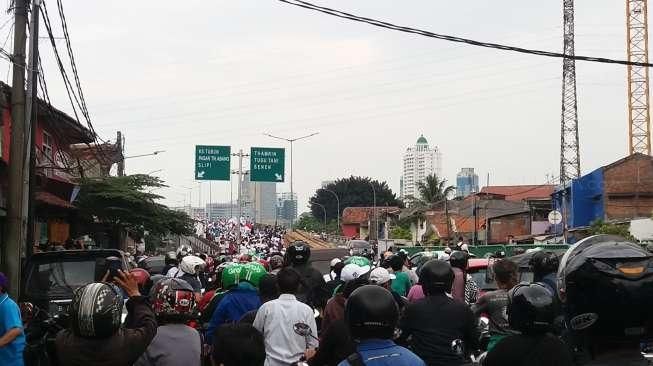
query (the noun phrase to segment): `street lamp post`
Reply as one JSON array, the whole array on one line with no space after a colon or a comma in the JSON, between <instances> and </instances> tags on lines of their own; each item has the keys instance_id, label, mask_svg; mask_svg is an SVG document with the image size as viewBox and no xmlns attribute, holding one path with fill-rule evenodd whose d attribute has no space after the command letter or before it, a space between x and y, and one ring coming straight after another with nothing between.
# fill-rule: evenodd
<instances>
[{"instance_id":1,"label":"street lamp post","mask_svg":"<svg viewBox=\"0 0 653 366\"><path fill-rule=\"evenodd\" d=\"M376 207L376 193L375 188L372 181L368 179L368 182L372 189L373 193L373 210L375 226L375 232L374 239L378 241L378 219Z\"/></svg>"},{"instance_id":2,"label":"street lamp post","mask_svg":"<svg viewBox=\"0 0 653 366\"><path fill-rule=\"evenodd\" d=\"M340 232L340 220L339 222L340 216L340 203L338 195L333 191L328 189L322 188L321 189L328 192L329 192L335 196L337 203L337 233L335 234L339 234Z\"/></svg>"},{"instance_id":3,"label":"street lamp post","mask_svg":"<svg viewBox=\"0 0 653 366\"><path fill-rule=\"evenodd\" d=\"M310 203L320 206L323 209L324 213L324 232L326 235L327 231L327 217L326 210L325 206L319 203L312 201Z\"/></svg>"},{"instance_id":4,"label":"street lamp post","mask_svg":"<svg viewBox=\"0 0 653 366\"><path fill-rule=\"evenodd\" d=\"M294 196L293 183L293 142L311 137L320 133L316 132L305 136L294 138L285 138L276 136L266 133L263 135L273 138L285 141L290 143L290 180L291 196L291 200L293 203L293 209L296 210L296 204ZM294 214L292 214L290 222L290 231L293 231L294 218Z\"/></svg>"}]
</instances>

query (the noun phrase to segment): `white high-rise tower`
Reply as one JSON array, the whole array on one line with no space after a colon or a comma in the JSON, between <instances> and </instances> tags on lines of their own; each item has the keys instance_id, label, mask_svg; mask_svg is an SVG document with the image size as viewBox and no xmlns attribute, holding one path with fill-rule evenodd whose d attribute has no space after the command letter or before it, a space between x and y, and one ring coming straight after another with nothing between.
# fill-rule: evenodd
<instances>
[{"instance_id":1,"label":"white high-rise tower","mask_svg":"<svg viewBox=\"0 0 653 366\"><path fill-rule=\"evenodd\" d=\"M437 147L430 148L428 142L422 134L417 141L415 147L409 147L406 151L403 158L403 183L401 195L402 199L418 198L418 183L424 181L426 176L433 174L437 175L442 180L442 155Z\"/></svg>"}]
</instances>

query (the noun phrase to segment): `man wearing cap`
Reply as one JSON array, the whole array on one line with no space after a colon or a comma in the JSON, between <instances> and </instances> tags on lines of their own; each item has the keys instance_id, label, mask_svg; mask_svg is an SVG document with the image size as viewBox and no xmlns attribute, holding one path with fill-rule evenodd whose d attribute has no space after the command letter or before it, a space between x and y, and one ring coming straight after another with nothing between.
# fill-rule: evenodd
<instances>
[{"instance_id":1,"label":"man wearing cap","mask_svg":"<svg viewBox=\"0 0 653 366\"><path fill-rule=\"evenodd\" d=\"M25 338L20 314L20 310L16 303L10 298L7 292L8 284L8 278L0 271L0 365L7 366L24 366L23 353L25 345Z\"/></svg>"},{"instance_id":2,"label":"man wearing cap","mask_svg":"<svg viewBox=\"0 0 653 366\"><path fill-rule=\"evenodd\" d=\"M378 285L388 290L392 295L395 301L401 313L407 302L407 300L396 292L392 290L391 286L392 280L396 279L396 276L383 267L377 267L370 272L369 280L370 284Z\"/></svg>"}]
</instances>

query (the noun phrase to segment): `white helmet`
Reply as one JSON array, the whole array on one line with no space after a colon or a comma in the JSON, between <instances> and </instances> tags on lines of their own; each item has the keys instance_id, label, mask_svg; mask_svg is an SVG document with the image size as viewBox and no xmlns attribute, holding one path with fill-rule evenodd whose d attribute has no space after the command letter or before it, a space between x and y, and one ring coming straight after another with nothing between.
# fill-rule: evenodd
<instances>
[{"instance_id":1,"label":"white helmet","mask_svg":"<svg viewBox=\"0 0 653 366\"><path fill-rule=\"evenodd\" d=\"M199 272L203 270L205 266L205 261L200 258L196 256L189 255L184 257L179 265L179 269L185 273L187 273L191 275L195 275Z\"/></svg>"}]
</instances>

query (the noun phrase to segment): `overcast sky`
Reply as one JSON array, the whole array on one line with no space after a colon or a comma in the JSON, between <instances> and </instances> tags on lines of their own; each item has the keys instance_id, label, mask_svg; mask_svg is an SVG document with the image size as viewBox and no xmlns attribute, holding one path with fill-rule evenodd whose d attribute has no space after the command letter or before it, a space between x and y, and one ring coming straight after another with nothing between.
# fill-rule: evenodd
<instances>
[{"instance_id":1,"label":"overcast sky","mask_svg":"<svg viewBox=\"0 0 653 366\"><path fill-rule=\"evenodd\" d=\"M292 137L319 131L319 136L295 144L295 188L303 212L308 198L322 181L353 175L367 176L387 182L398 195L403 152L422 134L442 151L445 177L453 184L460 167L475 167L484 185L488 172L491 184L542 184L548 174L559 175L562 60L471 47L372 27L290 6L275 0L186 1L63 0L81 81L94 125L103 138L114 140L117 129L126 135L126 155L146 154L159 149L167 151L159 156L127 159L127 173L155 172L172 187L161 191L169 205L181 205L191 186L194 204L199 198L194 176L194 145L225 145L248 151L251 146L285 146L280 142L263 136L263 132ZM562 50L562 1L485 0L470 2L419 0L315 0L319 4L399 24L462 37L554 51ZM627 155L626 67L578 62L577 67L582 172L587 172ZM612 0L576 0L576 54L626 59L625 3ZM56 107L71 111L47 39L40 43L49 91ZM212 182L212 201L229 201L229 182ZM49 0L50 16L58 23L55 0ZM208 202L209 183L203 184L203 202ZM278 192L289 190L289 183L278 186ZM59 41L61 53L66 43Z\"/></svg>"}]
</instances>

